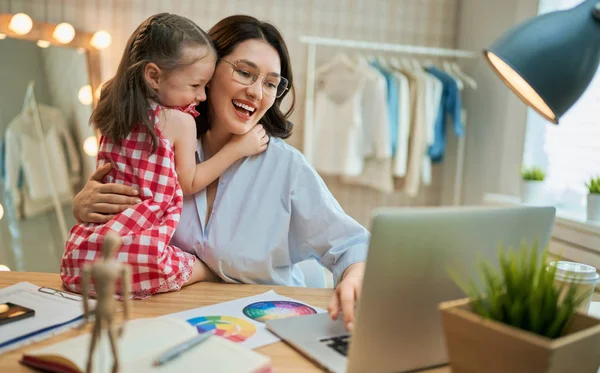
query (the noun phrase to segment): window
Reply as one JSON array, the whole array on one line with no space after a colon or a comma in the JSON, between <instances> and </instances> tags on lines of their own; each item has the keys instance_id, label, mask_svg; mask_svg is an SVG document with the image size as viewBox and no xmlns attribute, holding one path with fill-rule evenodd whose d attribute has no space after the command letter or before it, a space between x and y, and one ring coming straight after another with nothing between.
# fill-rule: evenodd
<instances>
[{"instance_id":1,"label":"window","mask_svg":"<svg viewBox=\"0 0 600 373\"><path fill-rule=\"evenodd\" d=\"M526 166L541 166L547 173L544 200L555 205L567 214L579 217L585 217L585 201L587 190L584 183L592 177L600 176L600 72L595 77L584 94L568 112L561 118L559 127L547 122L531 109L528 114L523 161ZM583 0L540 0L539 14L569 8L579 4Z\"/></svg>"}]
</instances>

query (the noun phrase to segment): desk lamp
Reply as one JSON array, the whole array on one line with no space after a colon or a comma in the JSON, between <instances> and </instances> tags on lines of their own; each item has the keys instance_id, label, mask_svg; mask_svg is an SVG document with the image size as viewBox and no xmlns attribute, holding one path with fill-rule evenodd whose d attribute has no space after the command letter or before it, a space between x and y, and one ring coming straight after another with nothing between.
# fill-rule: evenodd
<instances>
[{"instance_id":1,"label":"desk lamp","mask_svg":"<svg viewBox=\"0 0 600 373\"><path fill-rule=\"evenodd\" d=\"M559 119L582 95L595 75L600 61L600 0L587 0L572 9L552 12L535 17L514 27L501 37L490 47L484 50L484 55L492 68L514 93L543 117L554 124L558 124Z\"/></svg>"}]
</instances>

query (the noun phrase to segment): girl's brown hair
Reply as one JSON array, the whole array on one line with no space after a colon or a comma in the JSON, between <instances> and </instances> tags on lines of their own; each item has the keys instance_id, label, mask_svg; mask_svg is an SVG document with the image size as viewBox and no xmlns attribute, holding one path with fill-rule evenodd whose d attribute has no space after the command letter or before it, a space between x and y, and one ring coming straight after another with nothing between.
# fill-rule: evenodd
<instances>
[{"instance_id":1,"label":"girl's brown hair","mask_svg":"<svg viewBox=\"0 0 600 373\"><path fill-rule=\"evenodd\" d=\"M156 94L147 83L144 74L145 66L151 62L167 73L176 69L190 64L197 61L181 61L182 50L188 46L207 46L207 53L203 58L210 54L217 55L209 36L192 21L184 17L167 13L161 13L150 17L140 24L129 38L115 76L103 86L99 102L92 114L90 121L102 134L116 143L127 137L134 127L140 125L144 126L152 137L152 152L156 149L158 140L154 127L154 119L149 114L151 108L148 99L156 99Z\"/></svg>"},{"instance_id":2,"label":"girl's brown hair","mask_svg":"<svg viewBox=\"0 0 600 373\"><path fill-rule=\"evenodd\" d=\"M288 119L294 109L295 103L295 90L294 90L292 69L289 54L284 39L276 27L269 23L260 21L254 17L242 15L235 15L223 19L210 29L208 34L214 44L219 58L229 55L237 45L247 40L256 39L264 41L276 49L280 57L281 63L281 75L288 80L288 90L280 97L275 99L274 104L269 108L260 121L269 135L273 137L286 138L291 135L293 125ZM208 131L211 126L208 107L209 98L198 105L198 111L203 114L196 119L198 137ZM285 113L280 110L280 104L291 90L293 96L290 107Z\"/></svg>"}]
</instances>

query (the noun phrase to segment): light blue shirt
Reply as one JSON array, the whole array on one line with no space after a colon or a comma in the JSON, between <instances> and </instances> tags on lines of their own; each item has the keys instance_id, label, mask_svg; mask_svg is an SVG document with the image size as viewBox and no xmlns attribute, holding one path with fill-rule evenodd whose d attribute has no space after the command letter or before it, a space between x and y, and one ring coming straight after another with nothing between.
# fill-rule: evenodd
<instances>
[{"instance_id":1,"label":"light blue shirt","mask_svg":"<svg viewBox=\"0 0 600 373\"><path fill-rule=\"evenodd\" d=\"M463 136L464 130L461 118L461 108L462 110L461 96L455 79L443 71L434 67L428 67L427 71L440 80L443 84L442 96L435 124L435 137L433 145L431 145L428 151L431 161L437 163L442 161L444 156L446 143L446 119L449 114L452 118L454 131L457 137Z\"/></svg>"},{"instance_id":2,"label":"light blue shirt","mask_svg":"<svg viewBox=\"0 0 600 373\"><path fill-rule=\"evenodd\" d=\"M266 151L258 155L245 158L236 162L221 175L210 219L206 224L207 203L205 190L184 198L182 215L171 244L198 257L226 282L300 286L306 286L302 271L295 264L312 257L333 272L336 285L347 266L356 262L365 261L370 234L367 230L344 212L323 181L301 153L278 138L272 138ZM197 161L204 161L200 140L197 151Z\"/></svg>"},{"instance_id":3,"label":"light blue shirt","mask_svg":"<svg viewBox=\"0 0 600 373\"><path fill-rule=\"evenodd\" d=\"M370 64L379 71L385 77L387 86L387 96L388 122L390 133L390 138L391 154L395 156L396 152L398 139L398 132L399 100L399 83L392 73L384 68L379 63L374 61Z\"/></svg>"}]
</instances>

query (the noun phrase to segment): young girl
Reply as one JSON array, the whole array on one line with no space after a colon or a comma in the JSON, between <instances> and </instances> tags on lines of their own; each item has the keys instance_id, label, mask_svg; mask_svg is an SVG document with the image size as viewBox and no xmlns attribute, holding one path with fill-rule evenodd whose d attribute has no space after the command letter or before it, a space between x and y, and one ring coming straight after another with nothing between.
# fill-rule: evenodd
<instances>
[{"instance_id":1,"label":"young girl","mask_svg":"<svg viewBox=\"0 0 600 373\"><path fill-rule=\"evenodd\" d=\"M194 117L199 115L194 108L199 102L206 100L205 87L215 71L216 53L209 36L194 23L185 17L164 13L147 18L134 32L128 41L115 77L104 85L101 98L90 120L101 133L97 165L111 163L113 167L103 182L124 184L139 189L140 203L122 212L105 224L78 223L71 230L62 259L60 273L65 286L72 291L80 292L82 264L100 257L103 238L109 230L117 231L122 237L123 245L117 257L120 261L132 264L132 289L135 298L143 298L159 292L177 290L187 283L215 278L213 274L203 262L169 244L180 218L183 196L196 193L216 180L233 163L242 157L263 152L269 140L262 126L258 125L244 135L236 136L214 156L205 162L197 164L195 156L197 132Z\"/></svg>"}]
</instances>

